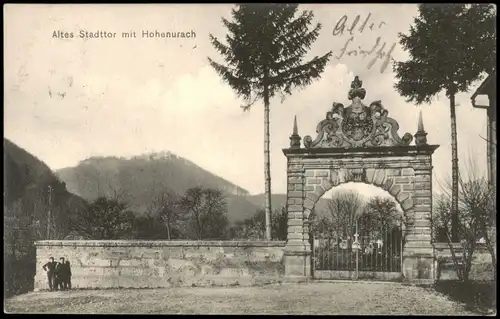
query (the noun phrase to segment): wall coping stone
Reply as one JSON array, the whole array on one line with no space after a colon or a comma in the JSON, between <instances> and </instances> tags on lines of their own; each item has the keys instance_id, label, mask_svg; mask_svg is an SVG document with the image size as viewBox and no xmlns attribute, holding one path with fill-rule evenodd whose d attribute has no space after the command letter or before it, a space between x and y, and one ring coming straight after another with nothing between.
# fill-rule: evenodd
<instances>
[{"instance_id":1,"label":"wall coping stone","mask_svg":"<svg viewBox=\"0 0 500 319\"><path fill-rule=\"evenodd\" d=\"M440 250L445 250L449 249L449 246L447 242L437 242L433 243L434 248ZM488 248L486 244L480 243L476 243L475 251L480 251L487 250ZM455 249L459 249L463 248L462 244L460 243L452 243L452 247Z\"/></svg>"},{"instance_id":2,"label":"wall coping stone","mask_svg":"<svg viewBox=\"0 0 500 319\"><path fill-rule=\"evenodd\" d=\"M439 249L449 249L449 244L446 242L434 242L433 244L434 248ZM462 248L462 244L460 243L452 243L452 246L455 248Z\"/></svg>"},{"instance_id":3,"label":"wall coping stone","mask_svg":"<svg viewBox=\"0 0 500 319\"><path fill-rule=\"evenodd\" d=\"M41 241L36 241L34 245L38 247L45 246L62 246L85 247L198 247L202 246L207 247L283 247L286 245L286 241L197 241L175 240L166 241L162 240L84 240L45 240Z\"/></svg>"},{"instance_id":4,"label":"wall coping stone","mask_svg":"<svg viewBox=\"0 0 500 319\"><path fill-rule=\"evenodd\" d=\"M310 250L289 250L285 249L284 254L286 256L307 256L312 255L312 251Z\"/></svg>"}]
</instances>

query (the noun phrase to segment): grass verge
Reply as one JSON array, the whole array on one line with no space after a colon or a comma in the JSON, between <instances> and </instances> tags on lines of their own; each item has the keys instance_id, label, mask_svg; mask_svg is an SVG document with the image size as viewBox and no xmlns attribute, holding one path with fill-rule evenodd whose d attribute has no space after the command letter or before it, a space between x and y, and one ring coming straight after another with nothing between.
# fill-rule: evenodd
<instances>
[{"instance_id":1,"label":"grass verge","mask_svg":"<svg viewBox=\"0 0 500 319\"><path fill-rule=\"evenodd\" d=\"M494 281L471 281L467 283L463 283L457 280L438 281L434 287L436 291L445 295L450 299L454 301L460 302L465 304L467 309L476 312L485 313L493 311L496 312L496 286Z\"/></svg>"}]
</instances>

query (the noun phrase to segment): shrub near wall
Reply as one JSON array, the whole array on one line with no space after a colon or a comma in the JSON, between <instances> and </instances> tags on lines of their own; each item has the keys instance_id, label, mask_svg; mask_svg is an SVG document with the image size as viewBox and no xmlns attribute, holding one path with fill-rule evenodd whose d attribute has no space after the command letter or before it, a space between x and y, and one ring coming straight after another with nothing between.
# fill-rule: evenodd
<instances>
[{"instance_id":1,"label":"shrub near wall","mask_svg":"<svg viewBox=\"0 0 500 319\"><path fill-rule=\"evenodd\" d=\"M6 297L18 294L26 293L33 290L33 278L35 275L35 246L31 247L27 247L25 254L21 254L16 256L9 254L4 251L4 293Z\"/></svg>"},{"instance_id":2,"label":"shrub near wall","mask_svg":"<svg viewBox=\"0 0 500 319\"><path fill-rule=\"evenodd\" d=\"M491 256L489 252L484 245L480 244L479 243L473 256L471 271L469 277L472 280L477 280L481 281L486 280L493 280L493 268ZM454 264L453 263L451 253L448 244L440 242L434 244L437 267L437 280L458 280ZM456 256L461 259L463 249L460 244L454 244Z\"/></svg>"},{"instance_id":3,"label":"shrub near wall","mask_svg":"<svg viewBox=\"0 0 500 319\"><path fill-rule=\"evenodd\" d=\"M47 277L42 267L52 255L56 260L63 256L70 261L72 270L72 288L156 288L178 286L252 285L279 282L284 275L283 250L286 242L272 241L99 241L36 241L37 253L37 260L35 282L35 290L48 289Z\"/></svg>"}]
</instances>

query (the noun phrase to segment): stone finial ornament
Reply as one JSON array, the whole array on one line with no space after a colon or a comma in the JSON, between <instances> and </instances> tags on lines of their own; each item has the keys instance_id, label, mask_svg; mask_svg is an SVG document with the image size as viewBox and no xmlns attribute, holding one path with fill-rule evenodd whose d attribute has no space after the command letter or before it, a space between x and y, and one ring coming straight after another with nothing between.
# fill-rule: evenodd
<instances>
[{"instance_id":1,"label":"stone finial ornament","mask_svg":"<svg viewBox=\"0 0 500 319\"><path fill-rule=\"evenodd\" d=\"M295 114L294 118L293 131L293 135L298 135L298 132L297 119Z\"/></svg>"},{"instance_id":2,"label":"stone finial ornament","mask_svg":"<svg viewBox=\"0 0 500 319\"><path fill-rule=\"evenodd\" d=\"M341 148L407 146L412 142L413 138L412 134L406 133L402 138L398 135L399 125L394 119L388 117L388 112L383 106L380 100L372 102L369 106L365 105L362 101L366 95L366 91L362 86L363 83L357 75L351 83L351 88L348 93L348 98L353 102L347 107L340 103L334 102L331 111L327 112L326 118L319 123L316 130L318 134L314 141L310 136L304 136L304 146L307 148Z\"/></svg>"},{"instance_id":3,"label":"stone finial ornament","mask_svg":"<svg viewBox=\"0 0 500 319\"><path fill-rule=\"evenodd\" d=\"M291 136L290 137L290 148L295 148L293 149L300 148L301 144L301 138L298 134L298 132L297 119L295 115L294 117L293 132Z\"/></svg>"},{"instance_id":4,"label":"stone finial ornament","mask_svg":"<svg viewBox=\"0 0 500 319\"><path fill-rule=\"evenodd\" d=\"M364 99L366 95L366 91L362 86L363 82L361 80L360 81L358 76L355 76L354 80L351 83L351 88L348 93L348 99L352 101L355 97L359 97L360 99Z\"/></svg>"},{"instance_id":5,"label":"stone finial ornament","mask_svg":"<svg viewBox=\"0 0 500 319\"><path fill-rule=\"evenodd\" d=\"M418 123L418 128L416 134L414 135L415 139L415 144L418 146L427 145L427 137L426 139L427 134L424 129L423 121L422 116L422 112L420 109Z\"/></svg>"}]
</instances>

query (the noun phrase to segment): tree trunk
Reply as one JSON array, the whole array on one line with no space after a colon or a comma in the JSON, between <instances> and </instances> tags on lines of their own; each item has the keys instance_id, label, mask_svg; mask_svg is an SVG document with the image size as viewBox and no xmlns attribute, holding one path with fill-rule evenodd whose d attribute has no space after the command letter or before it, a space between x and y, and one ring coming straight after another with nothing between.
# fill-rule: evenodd
<instances>
[{"instance_id":1,"label":"tree trunk","mask_svg":"<svg viewBox=\"0 0 500 319\"><path fill-rule=\"evenodd\" d=\"M452 240L449 234L449 233L447 226L445 231L447 236L447 241L455 268L456 273L458 278L461 282L464 282L464 279L462 269L463 269L461 264L460 264L456 255L455 252L452 242Z\"/></svg>"},{"instance_id":2,"label":"tree trunk","mask_svg":"<svg viewBox=\"0 0 500 319\"><path fill-rule=\"evenodd\" d=\"M451 139L452 155L452 188L451 211L451 238L452 242L459 242L458 229L458 183L459 173L458 162L457 139L456 121L455 102L455 95L451 93L450 98Z\"/></svg>"},{"instance_id":3,"label":"tree trunk","mask_svg":"<svg viewBox=\"0 0 500 319\"><path fill-rule=\"evenodd\" d=\"M170 228L168 222L166 226L167 230L167 236L168 240L171 240Z\"/></svg>"},{"instance_id":4,"label":"tree trunk","mask_svg":"<svg viewBox=\"0 0 500 319\"><path fill-rule=\"evenodd\" d=\"M264 88L264 164L265 186L265 211L266 233L266 240L271 240L271 200L271 186L270 163L270 143L269 120L269 108L270 104L269 99L269 93L267 83Z\"/></svg>"},{"instance_id":5,"label":"tree trunk","mask_svg":"<svg viewBox=\"0 0 500 319\"><path fill-rule=\"evenodd\" d=\"M193 210L193 214L195 218L195 228L196 236L198 240L202 240L202 229L200 221L200 213Z\"/></svg>"},{"instance_id":6,"label":"tree trunk","mask_svg":"<svg viewBox=\"0 0 500 319\"><path fill-rule=\"evenodd\" d=\"M475 249L475 237L473 241L463 248L464 249L463 256L464 254L464 258L463 265L464 263L463 276L463 282L468 284L469 280L470 273L472 266L472 260Z\"/></svg>"}]
</instances>

